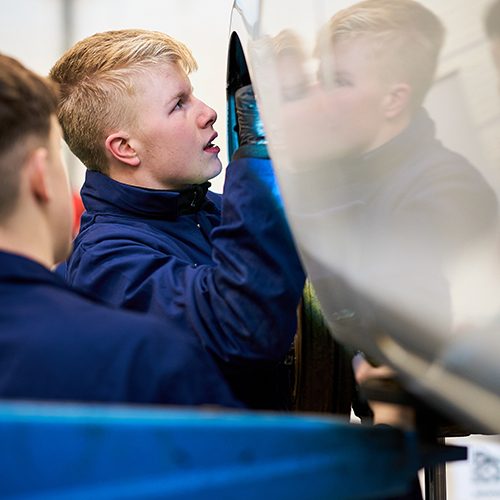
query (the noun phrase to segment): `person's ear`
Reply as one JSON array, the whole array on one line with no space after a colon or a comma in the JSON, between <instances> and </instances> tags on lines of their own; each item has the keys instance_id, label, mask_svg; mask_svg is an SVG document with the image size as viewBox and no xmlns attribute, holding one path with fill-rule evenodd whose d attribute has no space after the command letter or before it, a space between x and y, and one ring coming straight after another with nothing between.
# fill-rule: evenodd
<instances>
[{"instance_id":1,"label":"person's ear","mask_svg":"<svg viewBox=\"0 0 500 500\"><path fill-rule=\"evenodd\" d=\"M108 136L105 143L107 149L112 156L116 159L131 166L137 166L141 163L137 152L130 142L130 137L124 132L119 131Z\"/></svg>"},{"instance_id":2,"label":"person's ear","mask_svg":"<svg viewBox=\"0 0 500 500\"><path fill-rule=\"evenodd\" d=\"M393 119L409 109L412 90L409 84L403 83L399 83L391 86L388 94L386 100L384 112L387 119Z\"/></svg>"},{"instance_id":3,"label":"person's ear","mask_svg":"<svg viewBox=\"0 0 500 500\"><path fill-rule=\"evenodd\" d=\"M48 149L41 147L39 147L29 154L29 155L25 162L24 167L28 180L31 192L37 200L43 203L46 203L50 201L52 197L52 191L50 185L48 171Z\"/></svg>"}]
</instances>

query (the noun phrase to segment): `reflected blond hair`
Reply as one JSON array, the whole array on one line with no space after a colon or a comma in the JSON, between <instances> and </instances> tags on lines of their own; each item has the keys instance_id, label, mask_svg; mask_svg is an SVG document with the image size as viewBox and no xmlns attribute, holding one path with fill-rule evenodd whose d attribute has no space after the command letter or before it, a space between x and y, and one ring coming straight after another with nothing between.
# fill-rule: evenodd
<instances>
[{"instance_id":1,"label":"reflected blond hair","mask_svg":"<svg viewBox=\"0 0 500 500\"><path fill-rule=\"evenodd\" d=\"M197 69L197 64L191 52L184 44L161 32L135 29L126 29L95 34L77 43L61 57L51 70L49 76L59 85L60 97L58 117L64 132L65 139L70 149L88 168L106 174L108 170L108 160L106 155L105 140L109 133L133 122L135 114L133 99L137 92L136 76L162 66L177 64L188 74Z\"/></svg>"},{"instance_id":2,"label":"reflected blond hair","mask_svg":"<svg viewBox=\"0 0 500 500\"><path fill-rule=\"evenodd\" d=\"M411 105L414 109L420 106L433 82L439 56L444 40L445 30L439 18L431 11L418 2L411 0L365 0L340 11L331 18L328 27L329 36L334 43L363 36L367 38L372 44L375 56L380 60L380 68L392 81L401 80L410 85L412 89Z\"/></svg>"}]
</instances>

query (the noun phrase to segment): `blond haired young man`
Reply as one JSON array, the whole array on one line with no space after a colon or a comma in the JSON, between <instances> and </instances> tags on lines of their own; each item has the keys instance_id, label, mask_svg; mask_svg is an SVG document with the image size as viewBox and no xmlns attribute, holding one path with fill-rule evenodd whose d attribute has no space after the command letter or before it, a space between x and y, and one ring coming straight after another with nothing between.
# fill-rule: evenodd
<instances>
[{"instance_id":1,"label":"blond haired young man","mask_svg":"<svg viewBox=\"0 0 500 500\"><path fill-rule=\"evenodd\" d=\"M66 258L71 248L72 204L67 172L61 156L61 130L57 120L58 93L54 83L38 76L13 59L0 54L0 223L0 398L56 399L86 401L200 405L215 404L239 407L213 360L174 323L165 325L140 314L116 310L72 290L50 268Z\"/></svg>"},{"instance_id":2,"label":"blond haired young man","mask_svg":"<svg viewBox=\"0 0 500 500\"><path fill-rule=\"evenodd\" d=\"M214 124L217 118L215 111L195 97L188 75L197 66L193 56L183 44L162 33L140 30L122 30L97 34L79 42L56 63L50 74L61 89L59 116L67 144L89 169L81 194L86 208L74 252L68 262L67 279L70 284L91 291L115 304L159 317L168 325L172 321L181 322L186 336L196 340L216 359L238 398L253 408L278 408L277 391L278 363L292 342L296 325L296 309L305 279L283 215L265 186L254 173L255 168L270 168L269 160L239 159L228 166L223 196L210 192L208 180L219 174L221 168Z\"/></svg>"}]
</instances>

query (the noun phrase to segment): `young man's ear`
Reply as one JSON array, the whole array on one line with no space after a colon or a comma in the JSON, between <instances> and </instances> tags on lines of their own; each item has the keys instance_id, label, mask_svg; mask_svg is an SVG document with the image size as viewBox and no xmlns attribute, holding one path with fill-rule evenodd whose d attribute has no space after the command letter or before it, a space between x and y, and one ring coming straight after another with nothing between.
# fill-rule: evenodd
<instances>
[{"instance_id":1,"label":"young man's ear","mask_svg":"<svg viewBox=\"0 0 500 500\"><path fill-rule=\"evenodd\" d=\"M23 165L28 179L29 187L32 193L37 200L43 203L46 203L50 201L52 197L52 192L48 176L48 149L40 147L31 152Z\"/></svg>"},{"instance_id":2,"label":"young man's ear","mask_svg":"<svg viewBox=\"0 0 500 500\"><path fill-rule=\"evenodd\" d=\"M410 99L412 91L410 85L403 83L398 83L391 86L389 94L388 93L385 109L385 117L388 119L392 119L398 117L402 113L409 110L410 104Z\"/></svg>"},{"instance_id":3,"label":"young man's ear","mask_svg":"<svg viewBox=\"0 0 500 500\"><path fill-rule=\"evenodd\" d=\"M127 164L131 166L137 166L140 164L140 160L135 149L130 143L130 137L124 132L117 132L108 136L105 143L107 149L112 156L119 161Z\"/></svg>"}]
</instances>

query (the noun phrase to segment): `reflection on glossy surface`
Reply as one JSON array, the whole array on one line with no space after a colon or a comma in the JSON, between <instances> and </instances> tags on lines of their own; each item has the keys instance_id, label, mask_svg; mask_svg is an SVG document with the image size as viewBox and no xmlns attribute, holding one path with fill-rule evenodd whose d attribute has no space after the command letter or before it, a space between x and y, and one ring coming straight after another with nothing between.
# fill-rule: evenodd
<instances>
[{"instance_id":1,"label":"reflection on glossy surface","mask_svg":"<svg viewBox=\"0 0 500 500\"><path fill-rule=\"evenodd\" d=\"M287 214L306 267L333 332L344 343L362 349L397 368L416 391L433 391L446 400L446 391L431 374L437 365L494 393L490 409L500 407L500 374L495 361L500 354L500 259L497 194L500 184L500 108L493 59L483 28L483 12L488 2L457 8L453 1L371 0L357 3L327 0L289 2L286 15L276 16L277 1L263 2L258 32L248 38L246 47L253 80ZM405 356L393 357L394 349L385 349L392 342L408 354L408 364L413 358L423 362L412 367L400 363ZM454 401L466 415L475 411L462 402ZM500 431L500 418L486 424ZM452 391L464 392L458 378ZM466 351L475 353L468 365Z\"/></svg>"}]
</instances>

